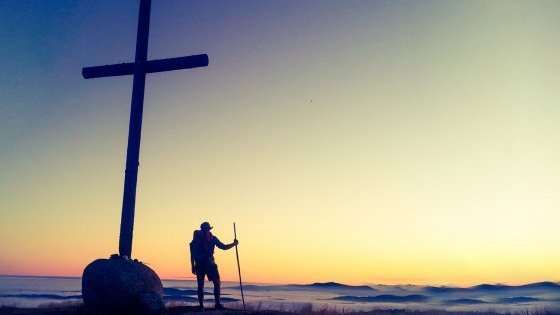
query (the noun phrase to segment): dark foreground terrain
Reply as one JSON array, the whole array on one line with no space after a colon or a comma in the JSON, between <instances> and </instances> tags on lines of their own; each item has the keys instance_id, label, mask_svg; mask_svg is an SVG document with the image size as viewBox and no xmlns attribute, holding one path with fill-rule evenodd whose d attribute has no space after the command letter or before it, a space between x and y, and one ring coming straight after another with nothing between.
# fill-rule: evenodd
<instances>
[{"instance_id":1,"label":"dark foreground terrain","mask_svg":"<svg viewBox=\"0 0 560 315\"><path fill-rule=\"evenodd\" d=\"M123 314L121 313L101 313L88 310L81 305L66 305L62 306L50 306L34 308L23 308L8 306L0 306L0 315L52 315L108 315ZM281 312L277 311L255 310L243 310L231 309L217 310L209 308L202 312L195 306L176 306L168 308L166 311L155 314L162 315L183 315L181 314L216 315L224 314L231 315L290 315L294 313Z\"/></svg>"},{"instance_id":2,"label":"dark foreground terrain","mask_svg":"<svg viewBox=\"0 0 560 315\"><path fill-rule=\"evenodd\" d=\"M185 314L212 315L307 315L449 315L453 314L462 315L487 315L510 314L522 314L526 315L530 314L541 315L545 315L560 314L554 311L544 309L537 312L509 313L483 312L474 312L468 311L454 312L439 310L420 311L400 310L374 310L362 312L348 312L332 311L327 309L321 310L313 310L311 308L305 308L297 312L264 310L260 309L252 310L229 309L221 310L207 309L203 312L199 311L196 306L172 306L165 311L157 314L162 315L181 315ZM0 315L92 315L113 315L117 313L103 313L93 312L86 309L81 305L57 305L49 306L34 308L21 308L9 306L0 306Z\"/></svg>"}]
</instances>

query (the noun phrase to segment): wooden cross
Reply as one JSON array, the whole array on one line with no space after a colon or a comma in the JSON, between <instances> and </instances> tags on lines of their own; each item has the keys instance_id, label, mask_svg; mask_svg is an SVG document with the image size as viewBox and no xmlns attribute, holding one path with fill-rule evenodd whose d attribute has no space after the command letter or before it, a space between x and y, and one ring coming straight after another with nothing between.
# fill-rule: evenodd
<instances>
[{"instance_id":1,"label":"wooden cross","mask_svg":"<svg viewBox=\"0 0 560 315\"><path fill-rule=\"evenodd\" d=\"M151 73L201 67L206 67L209 62L207 54L147 61L148 41L151 0L140 0L138 25L135 58L135 62L82 68L82 74L85 79L127 75L133 75L133 84L128 142L126 164L119 246L119 255L131 258L133 228L134 223L135 201L138 169L143 107L146 74Z\"/></svg>"}]
</instances>

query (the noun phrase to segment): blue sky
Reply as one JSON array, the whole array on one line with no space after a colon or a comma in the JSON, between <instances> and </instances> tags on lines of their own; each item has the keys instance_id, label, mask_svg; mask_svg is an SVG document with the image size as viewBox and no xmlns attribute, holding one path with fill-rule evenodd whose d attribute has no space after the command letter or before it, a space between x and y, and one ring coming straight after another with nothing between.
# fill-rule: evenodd
<instances>
[{"instance_id":1,"label":"blue sky","mask_svg":"<svg viewBox=\"0 0 560 315\"><path fill-rule=\"evenodd\" d=\"M407 1L160 1L153 2L149 49L149 59L207 53L211 61L207 68L149 75L147 80L133 255L149 262L164 277L186 277L184 244L201 221L212 221L220 237L229 239L232 221L238 222L250 280L268 282L344 281L348 282L435 283L522 282L553 279L558 273L560 253L556 250L560 168L558 89L558 2ZM83 80L81 67L133 61L138 1L2 1L0 5L0 54L3 64L0 74L0 239L0 274L78 275L89 261L116 252L132 81L130 77ZM224 276L234 276L234 260L223 254ZM40 264L28 257L31 252L43 258Z\"/></svg>"}]
</instances>

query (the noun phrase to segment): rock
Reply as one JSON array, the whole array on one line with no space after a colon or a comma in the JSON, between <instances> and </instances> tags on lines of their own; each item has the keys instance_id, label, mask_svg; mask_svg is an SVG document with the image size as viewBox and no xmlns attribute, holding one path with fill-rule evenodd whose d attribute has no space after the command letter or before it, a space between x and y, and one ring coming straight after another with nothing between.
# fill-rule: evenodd
<instances>
[{"instance_id":1,"label":"rock","mask_svg":"<svg viewBox=\"0 0 560 315\"><path fill-rule=\"evenodd\" d=\"M91 263L85 268L82 279L82 294L84 303L87 308L99 311L124 312L157 312L165 309L163 301L163 287L160 279L154 271L137 260L132 260L124 259L117 255L113 255L110 259L98 259Z\"/></svg>"}]
</instances>

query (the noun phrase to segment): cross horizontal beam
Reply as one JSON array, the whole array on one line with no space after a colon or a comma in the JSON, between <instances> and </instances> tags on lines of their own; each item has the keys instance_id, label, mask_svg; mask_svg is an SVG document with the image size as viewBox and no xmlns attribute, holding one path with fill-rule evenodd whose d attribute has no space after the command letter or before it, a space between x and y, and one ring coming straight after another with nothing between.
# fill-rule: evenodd
<instances>
[{"instance_id":1,"label":"cross horizontal beam","mask_svg":"<svg viewBox=\"0 0 560 315\"><path fill-rule=\"evenodd\" d=\"M152 73L185 69L188 69L208 66L209 62L208 56L206 54L197 55L146 61L144 65L144 69L145 73ZM85 67L82 70L82 76L86 79L117 76L128 75L133 75L136 65L135 63L120 63L122 64L105 65L101 66Z\"/></svg>"}]
</instances>

